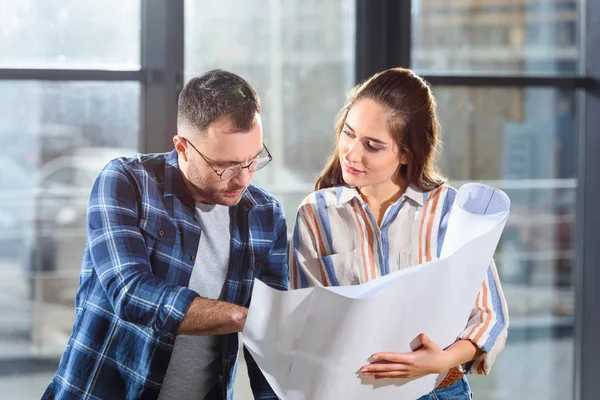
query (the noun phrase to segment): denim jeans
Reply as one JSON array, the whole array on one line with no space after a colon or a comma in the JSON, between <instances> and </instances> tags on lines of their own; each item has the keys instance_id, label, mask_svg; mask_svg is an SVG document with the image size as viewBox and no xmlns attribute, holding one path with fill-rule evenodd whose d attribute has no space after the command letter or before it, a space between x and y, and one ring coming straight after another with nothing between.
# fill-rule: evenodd
<instances>
[{"instance_id":1,"label":"denim jeans","mask_svg":"<svg viewBox=\"0 0 600 400\"><path fill-rule=\"evenodd\" d=\"M441 389L437 389L430 393L419 398L418 400L468 400L472 399L472 394L469 386L467 381L464 377L459 380L453 384L447 387Z\"/></svg>"}]
</instances>

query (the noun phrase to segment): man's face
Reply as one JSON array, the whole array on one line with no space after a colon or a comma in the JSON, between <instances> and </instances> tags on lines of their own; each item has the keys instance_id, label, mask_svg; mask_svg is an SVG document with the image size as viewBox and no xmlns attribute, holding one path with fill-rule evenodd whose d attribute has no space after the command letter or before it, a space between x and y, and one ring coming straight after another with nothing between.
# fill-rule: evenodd
<instances>
[{"instance_id":1,"label":"man's face","mask_svg":"<svg viewBox=\"0 0 600 400\"><path fill-rule=\"evenodd\" d=\"M262 124L260 116L257 112L253 127L248 132L233 132L228 118L212 122L204 133L180 128L179 135L174 138L175 146L179 154L181 168L189 191L196 200L205 203L232 206L239 202L245 189L250 185L253 173L246 168L230 179L222 180L215 171L219 173L238 164L245 166L252 162L264 149L263 145ZM198 153L199 152L204 156L206 160ZM192 145L199 151L195 151Z\"/></svg>"}]
</instances>

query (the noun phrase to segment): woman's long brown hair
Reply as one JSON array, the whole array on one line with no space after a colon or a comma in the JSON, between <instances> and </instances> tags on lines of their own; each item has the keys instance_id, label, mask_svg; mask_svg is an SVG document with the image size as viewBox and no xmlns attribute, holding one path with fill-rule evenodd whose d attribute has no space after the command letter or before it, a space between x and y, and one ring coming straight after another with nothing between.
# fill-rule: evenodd
<instances>
[{"instance_id":1,"label":"woman's long brown hair","mask_svg":"<svg viewBox=\"0 0 600 400\"><path fill-rule=\"evenodd\" d=\"M363 99L371 99L377 102L389 110L388 128L400 151L404 152L408 159L408 164L401 166L398 171L410 183L425 191L433 190L443 184L445 180L439 173L435 164L440 145L439 132L439 124L436 114L436 104L428 84L410 70L401 68L394 68L376 74L350 91L348 98L348 103L339 113L336 124L336 147L316 181L315 190L336 186L343 183L342 169L338 153L337 143L349 111L353 104Z\"/></svg>"}]
</instances>

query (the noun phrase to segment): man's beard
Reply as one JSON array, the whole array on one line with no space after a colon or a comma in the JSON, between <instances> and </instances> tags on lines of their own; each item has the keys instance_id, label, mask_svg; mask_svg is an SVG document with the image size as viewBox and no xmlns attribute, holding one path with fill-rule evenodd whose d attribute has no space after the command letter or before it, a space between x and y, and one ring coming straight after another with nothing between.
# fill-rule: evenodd
<instances>
[{"instance_id":1,"label":"man's beard","mask_svg":"<svg viewBox=\"0 0 600 400\"><path fill-rule=\"evenodd\" d=\"M230 207L236 205L241 199L246 189L245 188L231 189L226 188L218 189L213 188L208 184L205 181L199 174L193 173L189 182L191 183L196 193L195 194L200 197L206 202L210 204L216 204ZM227 196L224 192L228 190L240 190L239 194L235 196Z\"/></svg>"},{"instance_id":2,"label":"man's beard","mask_svg":"<svg viewBox=\"0 0 600 400\"><path fill-rule=\"evenodd\" d=\"M238 204L242 197L245 190L241 191L239 195L233 196L227 196L221 193L222 192L217 192L215 196L214 195L215 201L215 203L218 204L230 207L235 205Z\"/></svg>"}]
</instances>

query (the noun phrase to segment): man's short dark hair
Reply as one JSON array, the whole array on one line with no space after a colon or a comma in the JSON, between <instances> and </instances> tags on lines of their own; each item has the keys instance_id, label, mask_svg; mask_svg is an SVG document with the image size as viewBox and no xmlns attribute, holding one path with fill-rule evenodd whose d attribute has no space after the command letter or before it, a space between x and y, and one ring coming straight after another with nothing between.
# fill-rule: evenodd
<instances>
[{"instance_id":1,"label":"man's short dark hair","mask_svg":"<svg viewBox=\"0 0 600 400\"><path fill-rule=\"evenodd\" d=\"M254 122L255 114L261 112L260 98L250 84L243 78L233 73L215 68L201 76L191 79L183 89L179 96L178 107L178 125L182 124L200 131L205 131L210 124L225 117L231 121L233 132L245 132L252 129Z\"/></svg>"}]
</instances>

